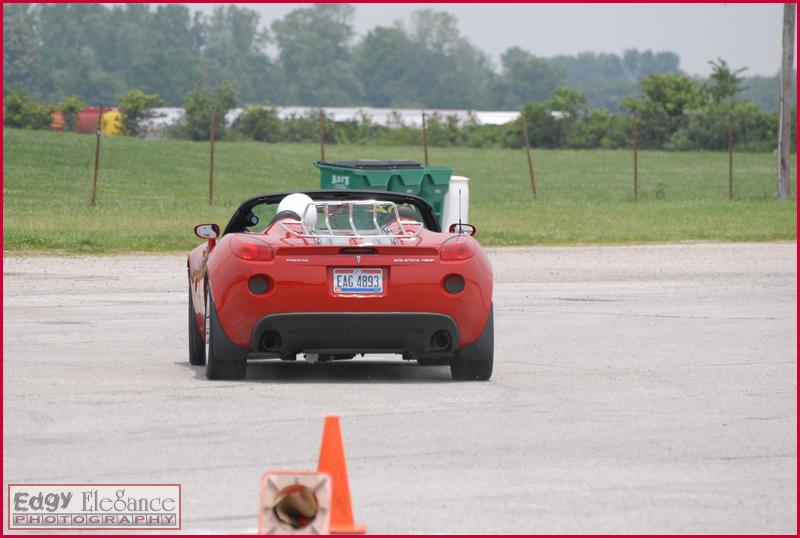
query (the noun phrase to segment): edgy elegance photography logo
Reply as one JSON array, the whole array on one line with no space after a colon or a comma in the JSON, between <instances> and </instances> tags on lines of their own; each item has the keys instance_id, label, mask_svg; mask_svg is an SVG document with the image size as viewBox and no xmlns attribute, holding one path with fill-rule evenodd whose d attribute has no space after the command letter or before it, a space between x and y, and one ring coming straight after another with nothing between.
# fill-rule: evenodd
<instances>
[{"instance_id":1,"label":"edgy elegance photography logo","mask_svg":"<svg viewBox=\"0 0 800 538\"><path fill-rule=\"evenodd\" d=\"M8 530L55 529L84 530L93 529L166 530L181 530L181 484L9 484L8 489Z\"/></svg>"}]
</instances>

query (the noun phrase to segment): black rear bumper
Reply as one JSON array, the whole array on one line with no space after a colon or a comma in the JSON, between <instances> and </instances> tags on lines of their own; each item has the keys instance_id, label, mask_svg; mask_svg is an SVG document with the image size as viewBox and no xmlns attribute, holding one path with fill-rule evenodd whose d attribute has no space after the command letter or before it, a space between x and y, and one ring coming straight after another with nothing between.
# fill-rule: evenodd
<instances>
[{"instance_id":1,"label":"black rear bumper","mask_svg":"<svg viewBox=\"0 0 800 538\"><path fill-rule=\"evenodd\" d=\"M274 314L261 318L254 327L250 342L250 351L258 353L309 353L332 354L376 353L422 353L455 351L458 347L459 335L457 324L448 315L429 313L394 313L374 312L366 313L356 312L352 313L296 313Z\"/></svg>"}]
</instances>

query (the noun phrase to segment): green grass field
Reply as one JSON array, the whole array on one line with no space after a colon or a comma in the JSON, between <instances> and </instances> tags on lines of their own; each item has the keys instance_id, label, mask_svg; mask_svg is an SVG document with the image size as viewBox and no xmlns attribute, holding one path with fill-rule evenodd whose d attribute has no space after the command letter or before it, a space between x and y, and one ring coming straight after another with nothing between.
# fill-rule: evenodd
<instances>
[{"instance_id":1,"label":"green grass field","mask_svg":"<svg viewBox=\"0 0 800 538\"><path fill-rule=\"evenodd\" d=\"M198 222L217 222L223 226L241 200L259 193L319 187L319 173L311 164L318 158L318 146L311 144L266 144L254 142L217 143L214 206L207 206L209 144L169 140L142 140L123 137L103 138L97 207L90 206L95 137L86 135L4 129L4 249L75 252L186 251L198 242L191 230ZM627 243L696 240L743 241L787 240L796 238L796 202L775 201L775 155L737 153L734 159L735 201L727 201L727 155L723 153L677 153L646 151L639 155L640 202L632 201L632 157L629 151L584 150L535 150L534 161L540 200L532 201L524 151L499 149L431 148L431 164L451 166L471 180L470 221L478 226L478 239L485 245ZM421 147L327 146L328 160L360 158L421 159Z\"/></svg>"}]
</instances>

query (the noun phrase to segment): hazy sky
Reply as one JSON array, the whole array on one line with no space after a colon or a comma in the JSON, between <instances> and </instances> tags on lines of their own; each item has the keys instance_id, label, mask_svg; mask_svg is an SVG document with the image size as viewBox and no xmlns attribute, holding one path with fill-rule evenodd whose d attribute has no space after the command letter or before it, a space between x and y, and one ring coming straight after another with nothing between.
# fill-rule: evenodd
<instances>
[{"instance_id":1,"label":"hazy sky","mask_svg":"<svg viewBox=\"0 0 800 538\"><path fill-rule=\"evenodd\" d=\"M681 57L681 68L688 73L706 75L710 72L708 61L721 57L734 67L748 67L747 75L775 75L780 67L783 4L686 4L658 5L636 4L559 4L353 4L356 9L354 27L359 35L378 25L391 25L394 20L404 19L414 10L426 7L448 11L457 16L460 30L471 42L491 55L497 65L501 53L510 46L518 46L540 56L577 53L586 51L619 53L628 48L675 51ZM246 4L262 14L262 24L268 24L303 4ZM209 11L219 4L188 4L194 9Z\"/></svg>"}]
</instances>

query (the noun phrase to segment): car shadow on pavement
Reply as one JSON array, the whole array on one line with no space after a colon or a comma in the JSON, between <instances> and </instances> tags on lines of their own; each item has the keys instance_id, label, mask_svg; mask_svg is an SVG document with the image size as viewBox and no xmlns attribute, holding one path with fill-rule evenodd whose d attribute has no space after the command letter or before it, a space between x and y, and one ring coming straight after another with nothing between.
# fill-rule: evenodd
<instances>
[{"instance_id":1,"label":"car shadow on pavement","mask_svg":"<svg viewBox=\"0 0 800 538\"><path fill-rule=\"evenodd\" d=\"M314 383L433 383L452 382L449 366L420 366L414 362L398 361L374 361L353 359L348 361L335 361L324 363L311 364L304 361L291 362L270 360L261 360L249 361L247 375L241 382ZM203 366L192 366L185 362L176 363L192 369L196 378L206 381L205 370Z\"/></svg>"}]
</instances>

